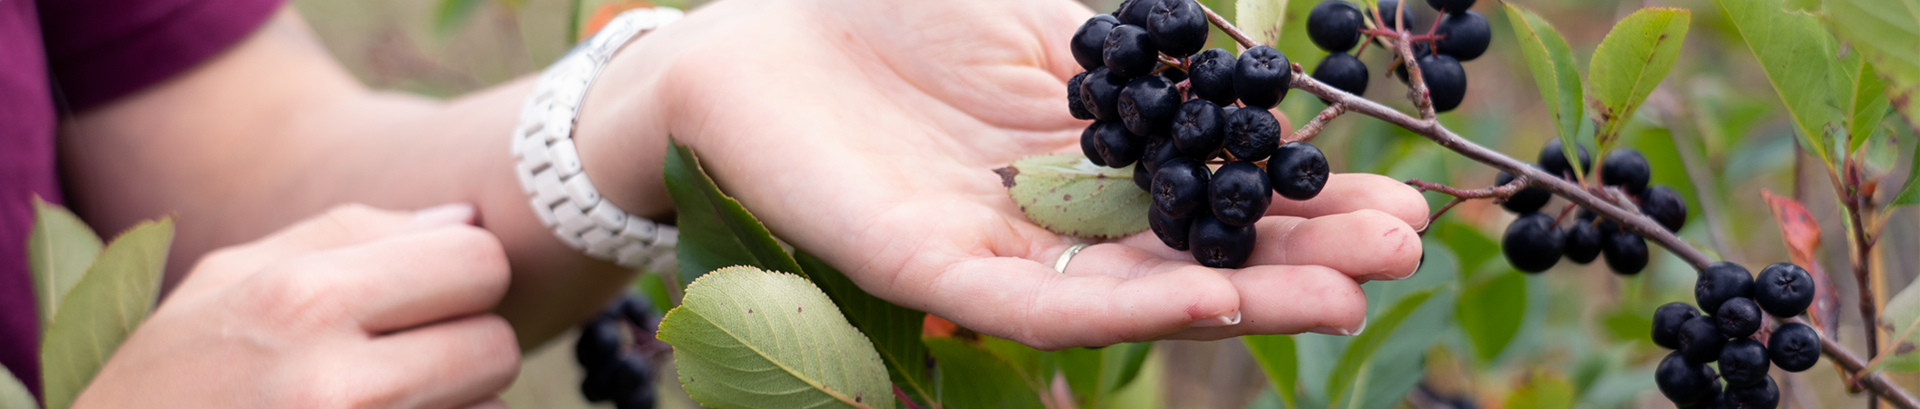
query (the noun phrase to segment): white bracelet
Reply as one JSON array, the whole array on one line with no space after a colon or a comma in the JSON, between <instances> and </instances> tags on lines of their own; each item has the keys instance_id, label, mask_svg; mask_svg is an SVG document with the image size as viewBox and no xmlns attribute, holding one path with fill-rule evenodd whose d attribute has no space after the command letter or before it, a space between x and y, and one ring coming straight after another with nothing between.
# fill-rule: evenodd
<instances>
[{"instance_id":1,"label":"white bracelet","mask_svg":"<svg viewBox=\"0 0 1920 409\"><path fill-rule=\"evenodd\" d=\"M516 159L516 173L537 218L568 246L597 259L615 262L627 268L666 271L676 264L677 229L629 214L601 196L586 175L571 134L586 91L616 52L631 39L683 17L681 10L665 7L631 9L612 19L597 33L571 50L541 74L534 90L523 105L518 126L513 132L512 152Z\"/></svg>"}]
</instances>

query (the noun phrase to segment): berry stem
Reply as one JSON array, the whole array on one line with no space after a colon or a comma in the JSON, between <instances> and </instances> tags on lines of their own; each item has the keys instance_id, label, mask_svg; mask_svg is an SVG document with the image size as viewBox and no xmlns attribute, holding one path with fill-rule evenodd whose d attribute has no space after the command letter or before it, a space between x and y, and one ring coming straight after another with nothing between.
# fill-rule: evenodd
<instances>
[{"instance_id":1,"label":"berry stem","mask_svg":"<svg viewBox=\"0 0 1920 409\"><path fill-rule=\"evenodd\" d=\"M1259 45L1248 37L1239 29L1202 3L1196 0L1194 3L1204 12L1208 21L1216 27L1220 29L1242 46L1243 49L1249 49Z\"/></svg>"},{"instance_id":2,"label":"berry stem","mask_svg":"<svg viewBox=\"0 0 1920 409\"><path fill-rule=\"evenodd\" d=\"M1295 142L1309 142L1321 132L1330 121L1346 112L1345 104L1335 103L1327 107L1306 124L1289 136L1283 139L1280 143ZM1294 69L1299 70L1296 63Z\"/></svg>"},{"instance_id":3,"label":"berry stem","mask_svg":"<svg viewBox=\"0 0 1920 409\"><path fill-rule=\"evenodd\" d=\"M1457 196L1429 216L1425 225L1416 232L1419 236L1424 237L1424 234L1436 223L1439 218L1459 204L1466 202L1469 198Z\"/></svg>"},{"instance_id":4,"label":"berry stem","mask_svg":"<svg viewBox=\"0 0 1920 409\"><path fill-rule=\"evenodd\" d=\"M1529 181L1522 176L1507 184L1477 189L1463 189L1449 186L1442 184L1422 181L1417 178L1404 182L1422 192L1435 191L1463 199L1502 199L1510 197L1528 185Z\"/></svg>"}]
</instances>

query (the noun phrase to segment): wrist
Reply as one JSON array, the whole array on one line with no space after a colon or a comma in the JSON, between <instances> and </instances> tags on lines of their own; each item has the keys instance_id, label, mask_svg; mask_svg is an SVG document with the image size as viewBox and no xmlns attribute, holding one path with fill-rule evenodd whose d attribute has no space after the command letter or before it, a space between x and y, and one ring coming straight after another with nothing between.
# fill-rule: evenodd
<instances>
[{"instance_id":1,"label":"wrist","mask_svg":"<svg viewBox=\"0 0 1920 409\"><path fill-rule=\"evenodd\" d=\"M603 197L633 215L659 220L672 213L673 205L666 191L662 171L672 119L670 112L674 98L669 94L671 54L662 52L655 33L640 37L617 52L588 91L580 109L573 134L585 172L591 177Z\"/></svg>"}]
</instances>

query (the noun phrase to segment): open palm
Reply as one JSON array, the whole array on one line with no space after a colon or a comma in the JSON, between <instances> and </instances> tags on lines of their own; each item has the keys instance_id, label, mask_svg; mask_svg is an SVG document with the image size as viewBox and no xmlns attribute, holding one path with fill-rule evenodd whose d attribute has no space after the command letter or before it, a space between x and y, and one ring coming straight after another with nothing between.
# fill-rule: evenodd
<instances>
[{"instance_id":1,"label":"open palm","mask_svg":"<svg viewBox=\"0 0 1920 409\"><path fill-rule=\"evenodd\" d=\"M645 41L672 46L679 54L665 74L671 135L692 146L722 186L762 218L776 234L834 264L867 291L898 304L936 314L969 328L1047 349L1166 338L1211 339L1245 334L1315 332L1352 335L1364 327L1365 301L1359 285L1363 280L1404 278L1416 270L1421 251L1415 227L1425 223L1426 202L1410 187L1377 175L1336 175L1318 198L1300 203L1276 197L1269 216L1259 223L1258 249L1246 269L1226 270L1201 267L1187 253L1166 248L1150 232L1085 249L1062 274L1053 269L1054 260L1076 240L1052 233L1025 219L991 170L1026 156L1076 150L1083 121L1072 119L1065 107L1065 80L1079 70L1066 50L1067 39L1091 11L1071 1L982 0L959 2L824 0L730 0L713 5Z\"/></svg>"}]
</instances>

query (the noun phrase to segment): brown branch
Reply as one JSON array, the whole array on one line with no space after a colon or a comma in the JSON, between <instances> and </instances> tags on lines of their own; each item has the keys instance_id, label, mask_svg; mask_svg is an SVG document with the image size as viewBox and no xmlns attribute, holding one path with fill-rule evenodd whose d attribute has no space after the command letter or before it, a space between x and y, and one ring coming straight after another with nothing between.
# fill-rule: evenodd
<instances>
[{"instance_id":1,"label":"brown branch","mask_svg":"<svg viewBox=\"0 0 1920 409\"><path fill-rule=\"evenodd\" d=\"M1329 122L1346 112L1344 105L1336 103L1331 104L1312 119L1292 134L1281 141L1282 143L1291 142L1309 142L1320 133ZM1298 68L1297 63L1294 68Z\"/></svg>"},{"instance_id":2,"label":"brown branch","mask_svg":"<svg viewBox=\"0 0 1920 409\"><path fill-rule=\"evenodd\" d=\"M1417 178L1404 182L1422 192L1434 191L1464 199L1484 199L1489 198L1502 199L1510 197L1526 187L1531 182L1523 178L1518 178L1506 184L1477 189L1462 189L1442 184L1422 181Z\"/></svg>"},{"instance_id":3,"label":"brown branch","mask_svg":"<svg viewBox=\"0 0 1920 409\"><path fill-rule=\"evenodd\" d=\"M1209 22L1232 38L1244 48L1251 49L1259 44L1248 37L1239 29L1199 1L1193 2L1201 8Z\"/></svg>"}]
</instances>

